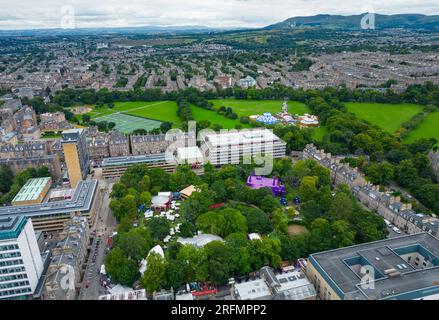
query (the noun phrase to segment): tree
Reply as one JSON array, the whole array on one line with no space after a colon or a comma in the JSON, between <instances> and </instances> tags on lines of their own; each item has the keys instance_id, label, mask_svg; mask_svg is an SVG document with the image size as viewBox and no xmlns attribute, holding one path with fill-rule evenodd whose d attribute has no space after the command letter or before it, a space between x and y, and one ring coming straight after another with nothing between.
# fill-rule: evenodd
<instances>
[{"instance_id":1,"label":"tree","mask_svg":"<svg viewBox=\"0 0 439 320\"><path fill-rule=\"evenodd\" d=\"M281 205L278 199L273 196L273 195L270 194L263 197L261 204L261 208L264 212L269 213L273 212L275 209L280 207Z\"/></svg>"},{"instance_id":2,"label":"tree","mask_svg":"<svg viewBox=\"0 0 439 320\"><path fill-rule=\"evenodd\" d=\"M228 265L229 271L231 275L240 276L247 275L251 270L251 260L250 253L248 249L248 245L247 234L243 233L235 233L230 235L225 239L225 243L226 249L229 254L228 261Z\"/></svg>"},{"instance_id":3,"label":"tree","mask_svg":"<svg viewBox=\"0 0 439 320\"><path fill-rule=\"evenodd\" d=\"M269 215L257 208L249 207L240 208L245 216L247 220L248 228L248 232L253 233L253 232L261 234L266 234L270 233L273 229L270 222Z\"/></svg>"},{"instance_id":4,"label":"tree","mask_svg":"<svg viewBox=\"0 0 439 320\"><path fill-rule=\"evenodd\" d=\"M332 223L331 227L333 236L333 240L334 242L333 247L337 248L350 246L354 244L355 234L355 232L351 230L348 222L344 220L337 220Z\"/></svg>"},{"instance_id":5,"label":"tree","mask_svg":"<svg viewBox=\"0 0 439 320\"><path fill-rule=\"evenodd\" d=\"M146 228L138 228L132 229L125 233L119 234L116 236L115 246L121 249L125 256L136 261L140 261L141 259L145 258L148 253L152 247L153 244L150 230Z\"/></svg>"},{"instance_id":6,"label":"tree","mask_svg":"<svg viewBox=\"0 0 439 320\"><path fill-rule=\"evenodd\" d=\"M271 215L271 220L272 224L277 231L281 233L287 233L288 226L287 219L281 208L277 208Z\"/></svg>"},{"instance_id":7,"label":"tree","mask_svg":"<svg viewBox=\"0 0 439 320\"><path fill-rule=\"evenodd\" d=\"M13 182L13 178L14 178L13 174L9 167L5 165L2 165L0 168L0 192L3 193L7 193L10 189L11 186Z\"/></svg>"},{"instance_id":8,"label":"tree","mask_svg":"<svg viewBox=\"0 0 439 320\"><path fill-rule=\"evenodd\" d=\"M142 277L140 282L143 288L145 288L147 292L153 293L155 291L159 291L164 284L166 280L165 275L166 277L167 262L158 254L153 252L148 256L147 261L147 268Z\"/></svg>"},{"instance_id":9,"label":"tree","mask_svg":"<svg viewBox=\"0 0 439 320\"><path fill-rule=\"evenodd\" d=\"M87 114L83 114L82 117L82 121L86 123L90 122L91 118L91 116Z\"/></svg>"},{"instance_id":10,"label":"tree","mask_svg":"<svg viewBox=\"0 0 439 320\"><path fill-rule=\"evenodd\" d=\"M116 247L111 250L108 254L105 259L105 264L106 270L114 282L129 286L131 286L137 279L139 274L137 265L135 261L126 257L123 253L121 249Z\"/></svg>"},{"instance_id":11,"label":"tree","mask_svg":"<svg viewBox=\"0 0 439 320\"><path fill-rule=\"evenodd\" d=\"M147 227L150 229L153 239L157 241L158 240L162 240L168 235L170 228L170 224L168 220L164 217L154 217L146 222Z\"/></svg>"},{"instance_id":12,"label":"tree","mask_svg":"<svg viewBox=\"0 0 439 320\"><path fill-rule=\"evenodd\" d=\"M151 194L147 191L143 191L138 197L138 205L144 205L148 207L150 205L151 201Z\"/></svg>"},{"instance_id":13,"label":"tree","mask_svg":"<svg viewBox=\"0 0 439 320\"><path fill-rule=\"evenodd\" d=\"M281 248L281 242L277 239L266 237L261 237L263 238L260 240L249 241L249 249L251 265L251 270L257 270L264 266L271 266L275 268L279 267L282 260L280 256Z\"/></svg>"},{"instance_id":14,"label":"tree","mask_svg":"<svg viewBox=\"0 0 439 320\"><path fill-rule=\"evenodd\" d=\"M112 211L114 216L120 221L123 217L129 217L133 218L135 217L137 213L137 208L135 196L128 194L127 195L120 199L112 199L109 206Z\"/></svg>"},{"instance_id":15,"label":"tree","mask_svg":"<svg viewBox=\"0 0 439 320\"><path fill-rule=\"evenodd\" d=\"M208 264L206 252L203 250L198 249L192 245L183 245L177 255L177 259L185 262L180 267L184 269L186 273L185 278L188 281L206 281L208 278Z\"/></svg>"},{"instance_id":16,"label":"tree","mask_svg":"<svg viewBox=\"0 0 439 320\"><path fill-rule=\"evenodd\" d=\"M390 163L385 162L380 164L376 163L372 163L371 165L367 167L365 171L370 182L374 184L388 185L392 180L394 178L394 174L393 167Z\"/></svg>"},{"instance_id":17,"label":"tree","mask_svg":"<svg viewBox=\"0 0 439 320\"><path fill-rule=\"evenodd\" d=\"M219 285L225 284L229 278L229 267L228 262L229 254L226 247L223 242L217 241L213 241L204 246L204 251L206 252L208 264L208 270L209 280L213 282L214 284Z\"/></svg>"},{"instance_id":18,"label":"tree","mask_svg":"<svg viewBox=\"0 0 439 320\"><path fill-rule=\"evenodd\" d=\"M247 222L245 216L243 216L241 212L235 209L230 208L226 208L221 210L208 212L200 216L197 220L197 226L203 231L207 233L212 233L220 236L225 237L230 234L234 233L247 232Z\"/></svg>"},{"instance_id":19,"label":"tree","mask_svg":"<svg viewBox=\"0 0 439 320\"><path fill-rule=\"evenodd\" d=\"M333 241L333 237L330 224L327 219L322 218L318 218L312 222L310 228L311 228L310 232L311 232L308 243L310 252L315 252L324 251L332 248Z\"/></svg>"},{"instance_id":20,"label":"tree","mask_svg":"<svg viewBox=\"0 0 439 320\"><path fill-rule=\"evenodd\" d=\"M311 200L317 191L317 189L318 177L312 176L305 176L300 183L299 189L299 193L301 197L302 201L304 201Z\"/></svg>"}]
</instances>

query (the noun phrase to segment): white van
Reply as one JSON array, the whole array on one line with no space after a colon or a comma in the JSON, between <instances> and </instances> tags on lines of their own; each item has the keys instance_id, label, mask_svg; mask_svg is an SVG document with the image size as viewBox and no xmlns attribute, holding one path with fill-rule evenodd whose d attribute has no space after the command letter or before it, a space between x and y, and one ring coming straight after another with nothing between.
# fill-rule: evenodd
<instances>
[{"instance_id":1,"label":"white van","mask_svg":"<svg viewBox=\"0 0 439 320\"><path fill-rule=\"evenodd\" d=\"M393 225L386 219L384 219L384 221L387 226L387 227L391 227Z\"/></svg>"},{"instance_id":2,"label":"white van","mask_svg":"<svg viewBox=\"0 0 439 320\"><path fill-rule=\"evenodd\" d=\"M399 228L395 227L393 227L392 230L398 234L401 234L401 232Z\"/></svg>"}]
</instances>

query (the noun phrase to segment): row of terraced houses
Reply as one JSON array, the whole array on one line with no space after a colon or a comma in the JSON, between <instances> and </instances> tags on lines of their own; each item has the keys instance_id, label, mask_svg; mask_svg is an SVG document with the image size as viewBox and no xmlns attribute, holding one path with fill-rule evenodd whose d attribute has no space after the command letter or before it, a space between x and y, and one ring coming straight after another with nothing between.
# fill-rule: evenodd
<instances>
[{"instance_id":1,"label":"row of terraced houses","mask_svg":"<svg viewBox=\"0 0 439 320\"><path fill-rule=\"evenodd\" d=\"M379 187L366 181L365 176L356 168L351 168L348 164L340 162L340 159L334 158L331 154L317 148L312 144L308 144L303 151L303 159L312 159L318 162L325 167L330 170L332 180L335 185L342 184L348 185L350 189L360 202L370 210L378 213L397 227L408 234L413 234L421 232L427 232L439 238L439 220L433 215L427 215L415 212L410 203L402 203L399 197L395 197L387 193L379 191Z\"/></svg>"}]
</instances>

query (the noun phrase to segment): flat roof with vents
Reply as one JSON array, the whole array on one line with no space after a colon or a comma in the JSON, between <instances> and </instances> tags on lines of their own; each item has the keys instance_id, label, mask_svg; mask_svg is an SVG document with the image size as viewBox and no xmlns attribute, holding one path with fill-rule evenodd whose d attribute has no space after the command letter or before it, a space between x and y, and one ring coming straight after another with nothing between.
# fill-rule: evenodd
<instances>
[{"instance_id":1,"label":"flat roof with vents","mask_svg":"<svg viewBox=\"0 0 439 320\"><path fill-rule=\"evenodd\" d=\"M345 299L393 299L422 297L439 291L439 239L426 232L393 238L317 253L310 255L309 261L336 293ZM361 287L362 275L358 272L362 266L371 266L375 271L375 289L366 290ZM408 255L425 259L426 265L416 265L414 261L407 261Z\"/></svg>"},{"instance_id":2,"label":"flat roof with vents","mask_svg":"<svg viewBox=\"0 0 439 320\"><path fill-rule=\"evenodd\" d=\"M45 177L43 178L37 178L29 179L12 201L12 204L15 205L25 203L38 203L42 201L51 185L51 177Z\"/></svg>"}]
</instances>

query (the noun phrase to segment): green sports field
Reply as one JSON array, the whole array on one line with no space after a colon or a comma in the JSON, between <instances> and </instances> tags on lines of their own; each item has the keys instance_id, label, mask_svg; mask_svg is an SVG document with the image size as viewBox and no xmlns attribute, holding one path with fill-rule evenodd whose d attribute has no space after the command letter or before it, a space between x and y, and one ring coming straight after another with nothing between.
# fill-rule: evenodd
<instances>
[{"instance_id":1,"label":"green sports field","mask_svg":"<svg viewBox=\"0 0 439 320\"><path fill-rule=\"evenodd\" d=\"M344 103L348 111L369 122L376 125L393 134L401 127L402 123L408 121L416 114L422 111L423 107L415 104L392 104L370 103L358 103Z\"/></svg>"},{"instance_id":2,"label":"green sports field","mask_svg":"<svg viewBox=\"0 0 439 320\"><path fill-rule=\"evenodd\" d=\"M114 122L116 125L116 129L124 133L130 133L137 129L145 129L149 131L154 130L152 129L160 128L161 122L159 121L144 118L128 115L121 113L114 113L93 119L97 122L107 121L108 122Z\"/></svg>"},{"instance_id":3,"label":"green sports field","mask_svg":"<svg viewBox=\"0 0 439 320\"><path fill-rule=\"evenodd\" d=\"M428 115L419 126L409 133L404 142L409 143L413 142L416 140L424 138L436 138L439 142L439 110Z\"/></svg>"},{"instance_id":4,"label":"green sports field","mask_svg":"<svg viewBox=\"0 0 439 320\"><path fill-rule=\"evenodd\" d=\"M216 109L220 108L221 106L230 107L240 116L248 116L252 115L261 114L267 112L274 114L281 112L282 104L282 100L248 100L226 99L216 99L211 101ZM309 113L310 111L306 105L300 102L294 101L288 101L289 113L293 114L300 114Z\"/></svg>"}]
</instances>

